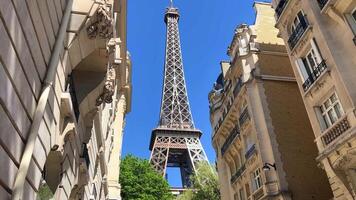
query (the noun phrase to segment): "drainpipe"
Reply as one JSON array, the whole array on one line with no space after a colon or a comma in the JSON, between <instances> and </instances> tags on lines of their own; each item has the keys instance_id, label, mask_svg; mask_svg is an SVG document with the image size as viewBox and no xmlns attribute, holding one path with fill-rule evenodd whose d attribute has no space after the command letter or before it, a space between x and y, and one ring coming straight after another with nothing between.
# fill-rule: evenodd
<instances>
[{"instance_id":1,"label":"drainpipe","mask_svg":"<svg viewBox=\"0 0 356 200\"><path fill-rule=\"evenodd\" d=\"M68 25L72 8L73 0L68 0L62 20L55 45L51 56L47 73L44 81L42 90L35 112L33 122L30 128L29 135L24 151L20 164L19 169L16 175L15 182L13 188L12 200L21 200L22 198L24 187L25 182L34 150L36 140L41 121L42 121L49 94L53 84L56 73L62 47L65 38L67 26Z\"/></svg>"}]
</instances>

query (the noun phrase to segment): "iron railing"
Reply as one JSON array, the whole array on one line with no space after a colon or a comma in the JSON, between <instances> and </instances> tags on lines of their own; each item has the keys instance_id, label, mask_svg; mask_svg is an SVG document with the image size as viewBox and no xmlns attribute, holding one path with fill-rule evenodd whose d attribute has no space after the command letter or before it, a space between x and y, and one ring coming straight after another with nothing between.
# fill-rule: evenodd
<instances>
[{"instance_id":1,"label":"iron railing","mask_svg":"<svg viewBox=\"0 0 356 200\"><path fill-rule=\"evenodd\" d=\"M233 142L234 142L235 138L237 138L240 134L240 132L236 126L230 133L230 134L226 140L225 141L221 149L221 154L224 155L225 153Z\"/></svg>"},{"instance_id":2,"label":"iron railing","mask_svg":"<svg viewBox=\"0 0 356 200\"><path fill-rule=\"evenodd\" d=\"M324 144L326 146L328 145L341 135L347 131L350 127L349 121L348 120L346 115L345 117L340 120L327 132L321 137Z\"/></svg>"},{"instance_id":3,"label":"iron railing","mask_svg":"<svg viewBox=\"0 0 356 200\"><path fill-rule=\"evenodd\" d=\"M329 0L317 0L319 6L321 10L323 9Z\"/></svg>"},{"instance_id":4,"label":"iron railing","mask_svg":"<svg viewBox=\"0 0 356 200\"><path fill-rule=\"evenodd\" d=\"M245 159L248 160L256 151L256 147L254 143L248 150L245 154Z\"/></svg>"},{"instance_id":5,"label":"iron railing","mask_svg":"<svg viewBox=\"0 0 356 200\"><path fill-rule=\"evenodd\" d=\"M294 49L294 48L301 38L307 29L309 25L308 20L307 22L306 16L304 16L298 20L300 20L300 23L297 25L295 29L290 36L288 42L289 46L291 50Z\"/></svg>"},{"instance_id":6,"label":"iron railing","mask_svg":"<svg viewBox=\"0 0 356 200\"><path fill-rule=\"evenodd\" d=\"M244 163L231 178L230 180L232 184L241 176L246 169L246 167Z\"/></svg>"},{"instance_id":7,"label":"iron railing","mask_svg":"<svg viewBox=\"0 0 356 200\"><path fill-rule=\"evenodd\" d=\"M276 15L277 19L277 21L280 17L288 2L288 0L280 0L275 10Z\"/></svg>"},{"instance_id":8,"label":"iron railing","mask_svg":"<svg viewBox=\"0 0 356 200\"><path fill-rule=\"evenodd\" d=\"M310 87L322 74L327 68L327 66L325 60L322 60L322 61L311 73L307 79L303 84L302 86L303 86L304 91L307 91Z\"/></svg>"},{"instance_id":9,"label":"iron railing","mask_svg":"<svg viewBox=\"0 0 356 200\"><path fill-rule=\"evenodd\" d=\"M243 126L244 123L249 119L250 119L250 115L249 114L247 106L240 115L239 120L240 127Z\"/></svg>"}]
</instances>

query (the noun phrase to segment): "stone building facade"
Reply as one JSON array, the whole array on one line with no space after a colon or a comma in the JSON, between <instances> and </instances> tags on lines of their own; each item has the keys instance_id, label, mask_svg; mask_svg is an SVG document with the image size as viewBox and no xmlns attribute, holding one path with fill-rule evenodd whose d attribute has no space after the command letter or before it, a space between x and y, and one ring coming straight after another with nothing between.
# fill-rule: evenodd
<instances>
[{"instance_id":1,"label":"stone building facade","mask_svg":"<svg viewBox=\"0 0 356 200\"><path fill-rule=\"evenodd\" d=\"M231 44L228 49L231 62L221 62L221 73L209 94L210 110L210 117L213 130L212 142L217 156L217 166L220 183L222 200L290 200L304 200L309 199L328 200L333 196L324 171L318 168L315 159L317 155L317 149L313 141L314 137L290 63L283 40L277 37L278 29L274 28L275 23L274 12L269 3L257 3L253 4L257 14L255 24L250 26L245 24L238 25Z\"/></svg>"},{"instance_id":2,"label":"stone building facade","mask_svg":"<svg viewBox=\"0 0 356 200\"><path fill-rule=\"evenodd\" d=\"M287 49L293 69L315 136L314 140L320 154L316 157L320 167L326 171L334 196L335 200L356 199L356 113L355 109L356 95L356 0L272 0L273 6L275 10L276 26L279 30L279 36L288 44Z\"/></svg>"},{"instance_id":3,"label":"stone building facade","mask_svg":"<svg viewBox=\"0 0 356 200\"><path fill-rule=\"evenodd\" d=\"M131 63L126 47L126 0L0 0L0 151L0 199L36 199L37 192L43 190L52 191L54 199L120 199L120 186L118 182L121 146L125 115L130 111L131 93Z\"/></svg>"}]
</instances>

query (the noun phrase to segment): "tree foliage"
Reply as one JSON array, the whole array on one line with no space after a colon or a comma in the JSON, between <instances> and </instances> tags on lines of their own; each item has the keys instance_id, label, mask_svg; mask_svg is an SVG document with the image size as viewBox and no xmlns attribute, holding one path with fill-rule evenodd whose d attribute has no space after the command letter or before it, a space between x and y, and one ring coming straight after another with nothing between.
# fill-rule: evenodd
<instances>
[{"instance_id":1,"label":"tree foliage","mask_svg":"<svg viewBox=\"0 0 356 200\"><path fill-rule=\"evenodd\" d=\"M128 155L122 160L120 168L120 176L119 181L121 185L121 196L123 200L172 200L173 198L172 194L171 194L169 185L166 180L153 169L147 160L140 159L132 155Z\"/></svg>"},{"instance_id":2,"label":"tree foliage","mask_svg":"<svg viewBox=\"0 0 356 200\"><path fill-rule=\"evenodd\" d=\"M180 195L177 200L219 200L220 198L219 186L218 177L216 170L209 164L205 162L203 162L198 164L197 170L195 174L193 174L191 178L192 182L192 188L194 188L194 190L189 190Z\"/></svg>"}]
</instances>

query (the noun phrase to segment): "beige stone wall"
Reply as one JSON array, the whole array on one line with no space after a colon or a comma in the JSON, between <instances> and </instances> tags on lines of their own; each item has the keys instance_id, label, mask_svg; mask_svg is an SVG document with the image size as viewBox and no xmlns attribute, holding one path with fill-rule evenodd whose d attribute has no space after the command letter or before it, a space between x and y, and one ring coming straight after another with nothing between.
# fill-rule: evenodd
<instances>
[{"instance_id":1,"label":"beige stone wall","mask_svg":"<svg viewBox=\"0 0 356 200\"><path fill-rule=\"evenodd\" d=\"M74 0L71 16L65 40L60 51L60 57L55 77L40 126L27 178L24 186L23 199L36 199L36 194L41 184L42 170L49 178L47 184L54 187L55 199L78 199L80 194L82 199L90 199L95 186L97 194L96 199L104 199L108 193L108 188L105 178L109 170L107 166L112 146L112 137L118 137L118 145L121 144L122 134L113 129L113 123L117 121L122 128L124 114L121 119L113 117L118 109L117 105L121 96L128 94L120 89L115 94L113 103L95 107L95 101L102 90L107 61L106 54L106 39L89 39L86 33L86 28L90 22L89 18L95 15L96 10L102 2ZM66 5L67 0L2 0L0 4L0 130L0 162L4 164L0 169L0 199L10 199L15 179L27 139L46 74ZM76 119L70 95L67 87L68 77L74 69L79 75L87 71L98 70L103 72L97 85L80 82L74 86L79 92L84 88L90 88L79 103L80 116ZM87 146L90 162L88 167L83 157L83 143ZM121 108L123 113L127 112L127 107ZM90 59L99 60L93 63ZM101 61L106 65L101 67Z\"/></svg>"},{"instance_id":2,"label":"beige stone wall","mask_svg":"<svg viewBox=\"0 0 356 200\"><path fill-rule=\"evenodd\" d=\"M317 155L317 149L313 141L313 133L304 108L302 100L295 82L264 81L263 83L264 91L268 105L269 113L272 119L272 123L278 146L277 148L281 155L282 162L279 166L286 172L286 178L289 190L292 193L293 199L300 200L316 198L314 199L326 200L330 199L332 196L330 188L327 182L327 178L325 172L318 168L315 159ZM288 65L288 61L284 63Z\"/></svg>"},{"instance_id":3,"label":"beige stone wall","mask_svg":"<svg viewBox=\"0 0 356 200\"><path fill-rule=\"evenodd\" d=\"M322 8L317 1L304 1L291 1L285 6L281 15L277 20L276 26L282 39L286 42L289 40L292 34L290 26L292 22L299 11L303 12L308 22L307 28L298 40L294 48L288 47L287 49L306 109L314 132L316 144L319 151L317 158L322 168L326 171L335 199L355 199L355 174L350 171L355 168L356 164L353 153L355 137L355 132L354 128L356 120L355 117L355 71L356 60L355 55L356 46L354 41L356 22L352 19L351 14L356 8L356 0L351 0L325 1L326 3ZM299 70L306 66L298 61L308 53L312 49L320 55L320 59L325 62L326 70L318 74L314 81L307 89L303 88L305 80ZM337 95L343 110L342 114L336 123L327 128L322 125L323 120L320 116L319 106L334 93ZM272 2L275 9L281 1L276 0ZM322 63L317 59L318 64Z\"/></svg>"},{"instance_id":4,"label":"beige stone wall","mask_svg":"<svg viewBox=\"0 0 356 200\"><path fill-rule=\"evenodd\" d=\"M295 80L294 75L283 41L277 37L278 30L274 26L274 12L269 3L256 3L255 8L257 12L256 24L252 26L241 25L237 28L232 42L227 52L231 57L231 65L224 77L224 89L220 95L222 104L218 109L211 112L212 126L214 127L213 142L217 155L218 170L221 186L222 199L301 199L330 199L332 195L326 176L322 170L318 168L315 160L317 149L313 141L314 136ZM261 187L257 189L254 183L254 173L260 168ZM211 108L217 101L217 93L215 89L209 94ZM261 170L265 163L276 164L276 171L272 166L268 171ZM236 126L240 130L238 135L232 138ZM249 41L245 47L241 41ZM248 118L243 112L246 107ZM240 197L241 190L245 197ZM250 145L254 143L254 148Z\"/></svg>"}]
</instances>

